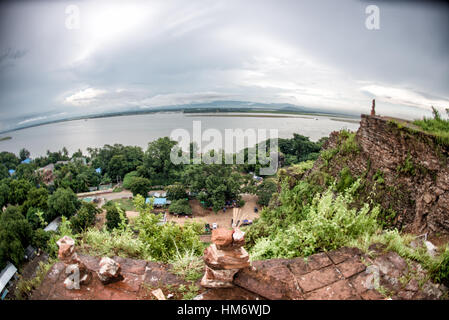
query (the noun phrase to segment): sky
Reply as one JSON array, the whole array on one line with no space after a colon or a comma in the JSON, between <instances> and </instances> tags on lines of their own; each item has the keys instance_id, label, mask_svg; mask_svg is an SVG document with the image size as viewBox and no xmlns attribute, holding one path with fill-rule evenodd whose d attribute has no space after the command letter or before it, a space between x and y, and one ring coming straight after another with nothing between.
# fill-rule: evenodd
<instances>
[{"instance_id":1,"label":"sky","mask_svg":"<svg viewBox=\"0 0 449 320\"><path fill-rule=\"evenodd\" d=\"M149 109L160 106L230 100L270 103L289 103L310 108L331 110L336 112L369 113L372 99L376 98L376 111L381 114L412 119L431 115L432 104L444 114L449 105L449 6L442 2L425 1L299 0L249 0L77 1L4 1L0 5L0 131L31 124L73 116L133 109ZM366 8L373 5L379 9L377 17ZM367 29L367 19L369 25L378 25L378 29Z\"/></svg>"}]
</instances>

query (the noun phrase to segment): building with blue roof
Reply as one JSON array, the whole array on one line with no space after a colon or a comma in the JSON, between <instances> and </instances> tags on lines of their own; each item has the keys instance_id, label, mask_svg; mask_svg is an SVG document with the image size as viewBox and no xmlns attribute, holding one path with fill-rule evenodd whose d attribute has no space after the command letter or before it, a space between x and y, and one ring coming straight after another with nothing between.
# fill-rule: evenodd
<instances>
[{"instance_id":1,"label":"building with blue roof","mask_svg":"<svg viewBox=\"0 0 449 320\"><path fill-rule=\"evenodd\" d=\"M100 173L102 172L101 168L97 168L95 169L96 173L102 174Z\"/></svg>"},{"instance_id":2,"label":"building with blue roof","mask_svg":"<svg viewBox=\"0 0 449 320\"><path fill-rule=\"evenodd\" d=\"M152 203L153 203L154 206L163 206L169 204L169 201L167 201L167 198L150 198L146 198L146 204L148 204L152 201L150 200L153 199Z\"/></svg>"},{"instance_id":3,"label":"building with blue roof","mask_svg":"<svg viewBox=\"0 0 449 320\"><path fill-rule=\"evenodd\" d=\"M30 160L32 159L28 158L24 160L20 163L24 164L28 164L32 161Z\"/></svg>"},{"instance_id":4,"label":"building with blue roof","mask_svg":"<svg viewBox=\"0 0 449 320\"><path fill-rule=\"evenodd\" d=\"M15 170L11 169L8 171L10 175L13 175L15 172Z\"/></svg>"}]
</instances>

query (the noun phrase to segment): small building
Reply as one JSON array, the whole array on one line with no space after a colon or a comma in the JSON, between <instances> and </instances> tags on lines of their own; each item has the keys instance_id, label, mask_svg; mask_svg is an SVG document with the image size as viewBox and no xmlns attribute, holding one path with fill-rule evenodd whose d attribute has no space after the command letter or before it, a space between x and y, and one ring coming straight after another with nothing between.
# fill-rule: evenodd
<instances>
[{"instance_id":1,"label":"small building","mask_svg":"<svg viewBox=\"0 0 449 320\"><path fill-rule=\"evenodd\" d=\"M10 282L13 278L17 278L16 273L17 273L17 269L12 263L8 262L6 266L0 273L0 294L1 300L4 300L9 291L8 288L10 284Z\"/></svg>"},{"instance_id":2,"label":"small building","mask_svg":"<svg viewBox=\"0 0 449 320\"><path fill-rule=\"evenodd\" d=\"M95 169L96 173L102 174L100 173L102 173L102 169L101 168L97 168Z\"/></svg>"},{"instance_id":3,"label":"small building","mask_svg":"<svg viewBox=\"0 0 449 320\"><path fill-rule=\"evenodd\" d=\"M44 231L48 232L50 231L54 231L55 233L58 229L62 221L62 219L61 217L57 217L49 224L44 228Z\"/></svg>"},{"instance_id":4,"label":"small building","mask_svg":"<svg viewBox=\"0 0 449 320\"><path fill-rule=\"evenodd\" d=\"M9 170L8 171L11 176L15 173L15 170L11 169Z\"/></svg>"},{"instance_id":5,"label":"small building","mask_svg":"<svg viewBox=\"0 0 449 320\"><path fill-rule=\"evenodd\" d=\"M153 206L157 207L161 207L167 205L171 203L169 200L168 202L166 198L146 198L146 204L148 204L152 201L150 200L153 199Z\"/></svg>"},{"instance_id":6,"label":"small building","mask_svg":"<svg viewBox=\"0 0 449 320\"><path fill-rule=\"evenodd\" d=\"M26 160L21 161L21 164L29 164L31 161L31 159L29 158L24 159Z\"/></svg>"}]
</instances>

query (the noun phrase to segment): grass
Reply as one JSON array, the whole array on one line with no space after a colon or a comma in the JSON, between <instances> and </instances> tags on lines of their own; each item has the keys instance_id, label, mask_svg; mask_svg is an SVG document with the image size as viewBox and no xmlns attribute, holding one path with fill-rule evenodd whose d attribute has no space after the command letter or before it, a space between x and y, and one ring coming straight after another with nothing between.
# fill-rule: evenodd
<instances>
[{"instance_id":1,"label":"grass","mask_svg":"<svg viewBox=\"0 0 449 320\"><path fill-rule=\"evenodd\" d=\"M116 203L120 206L120 208L126 211L136 211L136 209L133 203L133 200L131 199L114 199L116 200L111 200L111 202Z\"/></svg>"},{"instance_id":2,"label":"grass","mask_svg":"<svg viewBox=\"0 0 449 320\"><path fill-rule=\"evenodd\" d=\"M438 111L434 107L433 109L434 119L424 117L422 120L416 120L412 123L419 127L423 130L435 136L439 142L449 147L449 119L442 119Z\"/></svg>"},{"instance_id":3,"label":"grass","mask_svg":"<svg viewBox=\"0 0 449 320\"><path fill-rule=\"evenodd\" d=\"M171 272L179 276L188 281L195 281L202 277L203 274L204 264L202 257L195 254L194 250L189 250L191 251L186 251L181 254L177 252L176 256L168 262L173 265L172 266Z\"/></svg>"}]
</instances>

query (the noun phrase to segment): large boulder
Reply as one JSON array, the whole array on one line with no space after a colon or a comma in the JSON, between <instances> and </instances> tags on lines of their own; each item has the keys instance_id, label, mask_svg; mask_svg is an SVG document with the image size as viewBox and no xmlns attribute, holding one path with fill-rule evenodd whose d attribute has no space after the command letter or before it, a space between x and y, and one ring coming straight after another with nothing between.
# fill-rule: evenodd
<instances>
[{"instance_id":1,"label":"large boulder","mask_svg":"<svg viewBox=\"0 0 449 320\"><path fill-rule=\"evenodd\" d=\"M123 280L123 276L121 274L121 265L112 259L107 257L103 257L105 258L102 258L99 264L100 268L97 274L100 280L103 284L107 284Z\"/></svg>"}]
</instances>

